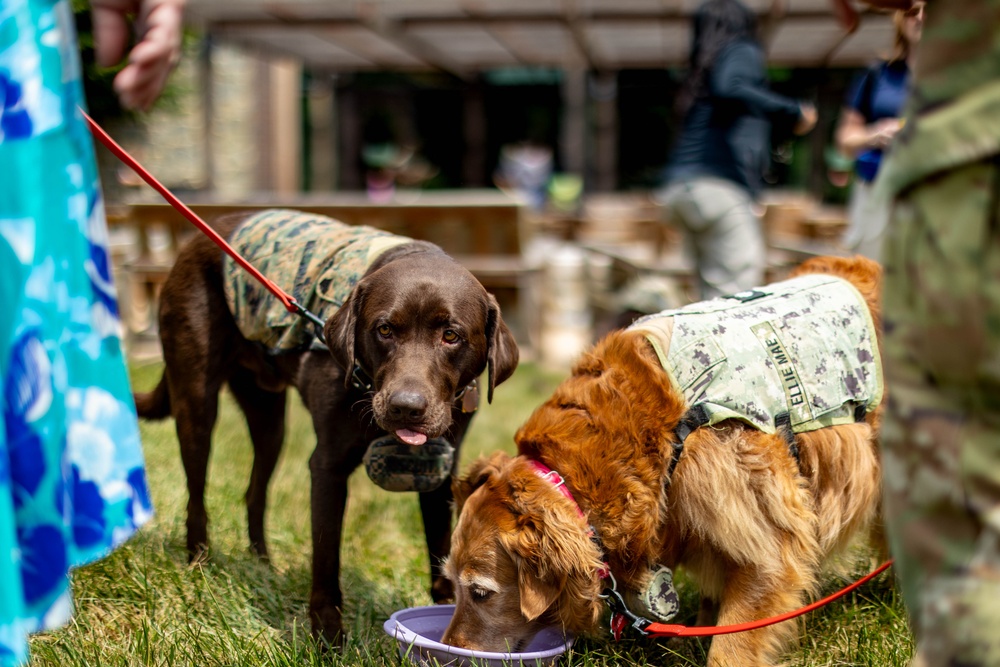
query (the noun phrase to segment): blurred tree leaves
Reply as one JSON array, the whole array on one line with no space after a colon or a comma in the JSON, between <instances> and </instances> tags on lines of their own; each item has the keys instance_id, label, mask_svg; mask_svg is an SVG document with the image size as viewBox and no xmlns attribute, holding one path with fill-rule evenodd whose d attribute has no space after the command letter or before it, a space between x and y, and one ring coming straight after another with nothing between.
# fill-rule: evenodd
<instances>
[{"instance_id":1,"label":"blurred tree leaves","mask_svg":"<svg viewBox=\"0 0 1000 667\"><path fill-rule=\"evenodd\" d=\"M129 111L122 107L112 87L114 76L124 67L124 62L114 67L106 68L96 65L93 31L90 8L90 3L86 0L71 0L78 38L83 74L84 91L90 115L98 122L106 121L109 119L132 115Z\"/></svg>"},{"instance_id":2,"label":"blurred tree leaves","mask_svg":"<svg viewBox=\"0 0 1000 667\"><path fill-rule=\"evenodd\" d=\"M84 92L90 115L99 123L118 118L133 118L139 115L122 107L116 94L113 89L113 81L118 72L125 66L126 60L113 67L101 67L97 65L94 46L93 27L89 0L71 0L77 33L83 74ZM176 104L180 93L177 87L169 81L155 104L160 107ZM186 31L185 36L186 45L193 41L193 35ZM131 42L126 49L126 54L131 48Z\"/></svg>"}]
</instances>

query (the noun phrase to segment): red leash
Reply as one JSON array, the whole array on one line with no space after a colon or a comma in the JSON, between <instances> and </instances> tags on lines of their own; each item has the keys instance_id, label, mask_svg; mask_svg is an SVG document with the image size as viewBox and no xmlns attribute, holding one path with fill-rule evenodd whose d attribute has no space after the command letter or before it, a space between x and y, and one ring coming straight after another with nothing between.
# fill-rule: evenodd
<instances>
[{"instance_id":1,"label":"red leash","mask_svg":"<svg viewBox=\"0 0 1000 667\"><path fill-rule=\"evenodd\" d=\"M80 110L93 135L117 157L153 188L163 196L165 200L212 240L218 246L273 294L277 297L288 311L304 317L319 327L320 334L325 321L303 307L291 296L263 275L234 249L213 229L174 195L117 143L84 110Z\"/></svg>"},{"instance_id":2,"label":"red leash","mask_svg":"<svg viewBox=\"0 0 1000 667\"><path fill-rule=\"evenodd\" d=\"M632 625L645 635L655 637L702 637L736 633L748 631L772 625L798 617L821 607L841 597L854 590L883 572L893 564L893 560L889 560L870 573L841 590L824 598L797 610L776 616L751 622L722 626L692 627L651 622L641 626L638 621ZM616 614L622 614L617 609Z\"/></svg>"}]
</instances>

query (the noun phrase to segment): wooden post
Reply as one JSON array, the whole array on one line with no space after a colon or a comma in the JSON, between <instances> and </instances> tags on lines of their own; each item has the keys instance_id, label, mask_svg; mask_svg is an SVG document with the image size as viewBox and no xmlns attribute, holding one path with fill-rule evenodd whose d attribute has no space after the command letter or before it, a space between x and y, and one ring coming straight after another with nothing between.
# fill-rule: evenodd
<instances>
[{"instance_id":1,"label":"wooden post","mask_svg":"<svg viewBox=\"0 0 1000 667\"><path fill-rule=\"evenodd\" d=\"M467 88L464 94L463 112L464 116L463 126L465 146L462 170L465 187L480 187L487 185L486 164L486 123L483 91L481 85L474 85Z\"/></svg>"},{"instance_id":2,"label":"wooden post","mask_svg":"<svg viewBox=\"0 0 1000 667\"><path fill-rule=\"evenodd\" d=\"M587 178L587 132L586 115L587 93L587 71L582 67L568 67L563 70L564 76L562 88L564 114L561 131L560 144L561 164L565 172L577 174L584 178Z\"/></svg>"},{"instance_id":3,"label":"wooden post","mask_svg":"<svg viewBox=\"0 0 1000 667\"><path fill-rule=\"evenodd\" d=\"M611 192L617 187L618 117L617 72L604 71L593 75L592 96L595 104L594 123L594 190L601 192Z\"/></svg>"},{"instance_id":4,"label":"wooden post","mask_svg":"<svg viewBox=\"0 0 1000 667\"><path fill-rule=\"evenodd\" d=\"M313 191L327 191L335 189L337 172L337 142L334 87L330 76L321 73L311 78L307 96L309 119L308 153L310 166L310 178L309 189Z\"/></svg>"},{"instance_id":5,"label":"wooden post","mask_svg":"<svg viewBox=\"0 0 1000 667\"><path fill-rule=\"evenodd\" d=\"M272 60L270 64L271 91L269 102L271 106L272 132L269 154L270 160L272 190L277 193L287 194L298 192L301 187L302 131L301 106L302 92L302 76L301 65L297 60L286 58Z\"/></svg>"},{"instance_id":6,"label":"wooden post","mask_svg":"<svg viewBox=\"0 0 1000 667\"><path fill-rule=\"evenodd\" d=\"M339 129L338 153L337 160L339 167L339 188L345 190L364 190L364 179L360 164L362 136L362 130L358 106L358 93L348 85L342 84L336 87L335 94L337 98L337 113Z\"/></svg>"}]
</instances>

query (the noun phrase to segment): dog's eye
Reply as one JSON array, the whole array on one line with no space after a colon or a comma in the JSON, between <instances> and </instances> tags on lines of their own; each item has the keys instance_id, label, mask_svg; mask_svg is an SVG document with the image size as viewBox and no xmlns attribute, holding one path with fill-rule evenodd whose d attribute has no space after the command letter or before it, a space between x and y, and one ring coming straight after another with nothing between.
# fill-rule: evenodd
<instances>
[{"instance_id":1,"label":"dog's eye","mask_svg":"<svg viewBox=\"0 0 1000 667\"><path fill-rule=\"evenodd\" d=\"M392 333L392 329L388 324L383 324L377 327L377 332L380 336L384 338L388 338Z\"/></svg>"},{"instance_id":2,"label":"dog's eye","mask_svg":"<svg viewBox=\"0 0 1000 667\"><path fill-rule=\"evenodd\" d=\"M442 338L443 338L444 342L451 344L457 343L460 338L458 334L453 330L449 329L444 331Z\"/></svg>"},{"instance_id":3,"label":"dog's eye","mask_svg":"<svg viewBox=\"0 0 1000 667\"><path fill-rule=\"evenodd\" d=\"M493 595L493 591L481 588L471 588L470 593L472 597L475 602L482 602L488 599Z\"/></svg>"}]
</instances>

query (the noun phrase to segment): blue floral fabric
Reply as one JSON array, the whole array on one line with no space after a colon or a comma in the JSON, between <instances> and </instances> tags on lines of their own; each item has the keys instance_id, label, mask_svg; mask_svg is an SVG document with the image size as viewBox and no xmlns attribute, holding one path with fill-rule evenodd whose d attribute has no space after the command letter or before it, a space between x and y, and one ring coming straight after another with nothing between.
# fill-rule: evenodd
<instances>
[{"instance_id":1,"label":"blue floral fabric","mask_svg":"<svg viewBox=\"0 0 1000 667\"><path fill-rule=\"evenodd\" d=\"M0 667L25 663L28 634L64 624L72 615L69 570L105 556L152 516L134 404L121 344L121 326L108 253L106 225L91 137L78 110L83 101L72 13L68 2L49 0L1 0L0 5L0 308L0 607Z\"/></svg>"}]
</instances>

